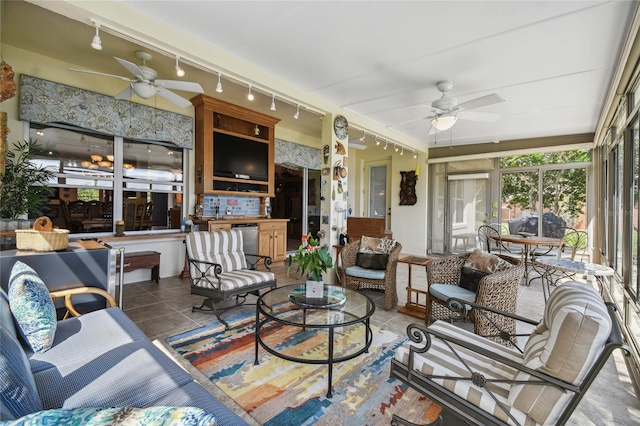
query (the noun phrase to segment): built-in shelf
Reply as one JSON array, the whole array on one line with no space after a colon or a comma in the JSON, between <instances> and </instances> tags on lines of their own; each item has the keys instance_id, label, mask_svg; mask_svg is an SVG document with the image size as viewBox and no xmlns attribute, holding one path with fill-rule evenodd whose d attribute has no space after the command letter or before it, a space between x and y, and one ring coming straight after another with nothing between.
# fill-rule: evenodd
<instances>
[{"instance_id":1,"label":"built-in shelf","mask_svg":"<svg viewBox=\"0 0 640 426\"><path fill-rule=\"evenodd\" d=\"M275 193L275 157L274 140L275 126L280 120L276 118L235 105L202 94L190 99L195 107L195 191L196 195L209 194L220 194L255 195L261 197L273 197ZM226 134L248 140L266 143L268 147L268 180L264 181L238 178L214 176L214 138L216 133Z\"/></svg>"}]
</instances>

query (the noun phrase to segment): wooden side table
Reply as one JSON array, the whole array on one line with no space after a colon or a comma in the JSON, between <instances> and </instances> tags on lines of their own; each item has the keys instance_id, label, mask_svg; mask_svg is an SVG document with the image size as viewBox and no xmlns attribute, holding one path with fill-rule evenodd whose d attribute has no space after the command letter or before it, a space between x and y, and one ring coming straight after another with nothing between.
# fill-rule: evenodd
<instances>
[{"instance_id":1,"label":"wooden side table","mask_svg":"<svg viewBox=\"0 0 640 426\"><path fill-rule=\"evenodd\" d=\"M424 290L417 289L412 287L412 280L411 273L412 265L415 265L425 267L433 258L414 256L407 256L398 260L398 263L404 263L408 264L408 278L407 297L406 305L398 310L399 312L419 318L424 319L426 314L426 299L428 288Z\"/></svg>"},{"instance_id":2,"label":"wooden side table","mask_svg":"<svg viewBox=\"0 0 640 426\"><path fill-rule=\"evenodd\" d=\"M124 257L124 263L123 268L124 272L128 272L143 268L146 269L151 269L151 280L157 283L159 282L159 277L160 253L153 251L145 251L141 252L125 252ZM116 266L116 272L120 271L120 267L119 254L118 256Z\"/></svg>"}]
</instances>

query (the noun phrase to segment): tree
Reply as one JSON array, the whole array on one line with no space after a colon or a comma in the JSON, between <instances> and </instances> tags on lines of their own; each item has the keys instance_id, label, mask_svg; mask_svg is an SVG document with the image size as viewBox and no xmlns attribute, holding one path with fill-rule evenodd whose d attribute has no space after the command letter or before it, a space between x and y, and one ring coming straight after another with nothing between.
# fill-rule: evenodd
<instances>
[{"instance_id":1,"label":"tree","mask_svg":"<svg viewBox=\"0 0 640 426\"><path fill-rule=\"evenodd\" d=\"M583 212L586 201L586 171L584 167L572 169L560 169L544 171L542 210L550 211L561 217L568 218L576 218ZM538 191L539 171L530 171L508 172L502 174L502 196L510 208L516 207L534 212L539 211L539 196ZM501 158L501 168L505 169L519 167L535 167L543 165L590 162L590 155L588 150L573 150L560 152L510 156Z\"/></svg>"}]
</instances>

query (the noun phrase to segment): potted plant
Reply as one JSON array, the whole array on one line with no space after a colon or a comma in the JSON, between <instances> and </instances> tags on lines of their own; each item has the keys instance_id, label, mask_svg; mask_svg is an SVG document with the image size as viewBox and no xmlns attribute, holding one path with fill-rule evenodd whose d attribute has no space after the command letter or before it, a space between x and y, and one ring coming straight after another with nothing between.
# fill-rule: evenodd
<instances>
[{"instance_id":1,"label":"potted plant","mask_svg":"<svg viewBox=\"0 0 640 426\"><path fill-rule=\"evenodd\" d=\"M289 274L295 260L297 267L297 271L306 276L309 281L322 282L322 273L333 267L332 259L326 246L320 246L319 241L313 238L311 233L302 236L302 243L294 254L288 256L288 263L287 276Z\"/></svg>"},{"instance_id":2,"label":"potted plant","mask_svg":"<svg viewBox=\"0 0 640 426\"><path fill-rule=\"evenodd\" d=\"M36 165L31 161L37 145L37 140L15 142L13 150L8 149L1 154L4 160L4 170L0 170L0 217L10 219L27 218L29 213L36 215L41 215L41 209L47 201L47 196L52 192L47 182L55 175L44 166Z\"/></svg>"}]
</instances>

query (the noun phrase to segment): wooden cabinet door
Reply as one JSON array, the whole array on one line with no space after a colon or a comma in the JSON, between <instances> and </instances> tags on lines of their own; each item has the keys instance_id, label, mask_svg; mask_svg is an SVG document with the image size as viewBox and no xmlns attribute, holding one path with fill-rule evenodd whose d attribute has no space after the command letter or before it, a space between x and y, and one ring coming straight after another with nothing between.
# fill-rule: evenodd
<instances>
[{"instance_id":1,"label":"wooden cabinet door","mask_svg":"<svg viewBox=\"0 0 640 426\"><path fill-rule=\"evenodd\" d=\"M273 231L273 253L272 258L275 260L283 260L286 258L287 246L287 235L286 228L282 228Z\"/></svg>"},{"instance_id":2,"label":"wooden cabinet door","mask_svg":"<svg viewBox=\"0 0 640 426\"><path fill-rule=\"evenodd\" d=\"M258 235L258 254L267 256L271 256L273 259L272 250L273 244L272 240L273 238L273 234L271 230L265 231L260 231Z\"/></svg>"}]
</instances>

